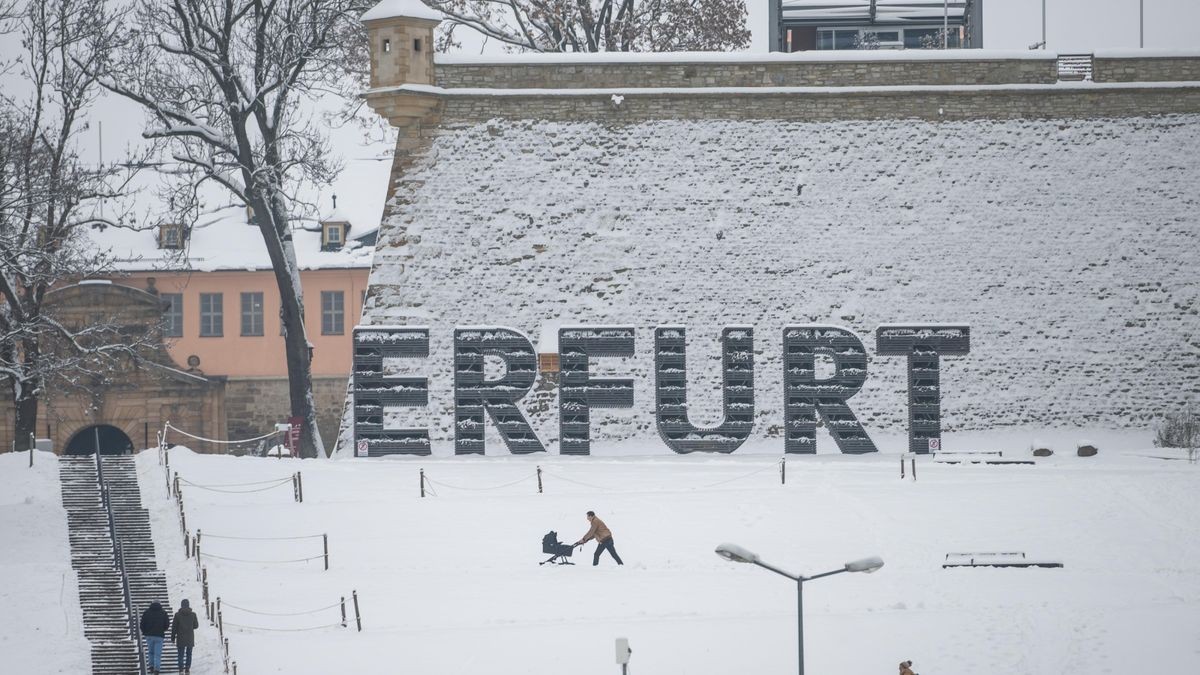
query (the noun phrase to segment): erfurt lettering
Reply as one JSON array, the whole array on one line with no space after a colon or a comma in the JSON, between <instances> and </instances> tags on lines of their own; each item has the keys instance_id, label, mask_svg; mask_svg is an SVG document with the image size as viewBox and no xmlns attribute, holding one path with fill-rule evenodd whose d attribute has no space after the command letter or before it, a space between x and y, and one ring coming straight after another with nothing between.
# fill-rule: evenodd
<instances>
[{"instance_id":1,"label":"erfurt lettering","mask_svg":"<svg viewBox=\"0 0 1200 675\"><path fill-rule=\"evenodd\" d=\"M867 352L860 337L844 327L819 325L787 325L782 332L784 452L815 453L817 421L823 422L841 452L852 455L878 451L850 403L869 377ZM518 403L535 385L539 358L529 338L511 327L458 327L454 332L454 440L456 454L483 454L485 442L484 427L489 417L509 451L517 455L546 451ZM720 331L723 417L718 425L701 429L689 418L685 326L657 326L654 331L655 424L662 441L676 453L733 452L749 438L755 423L755 330L749 326L726 326ZM395 429L384 424L384 408L428 406L428 378L390 374L388 366L393 359L421 359L429 355L429 328L406 326L362 326L355 328L352 396L356 455L365 456L396 454L430 455L430 440L426 429ZM634 384L632 378L594 377L589 367L595 358L635 356L635 328L631 326L576 326L558 330L560 455L589 455L591 440L591 410L604 407L628 408L634 406ZM876 354L907 356L909 452L924 453L941 446L940 357L970 353L970 329L965 324L883 324L876 329ZM483 371L486 357L499 358L504 375L489 379ZM817 378L816 356L832 359L833 375Z\"/></svg>"}]
</instances>

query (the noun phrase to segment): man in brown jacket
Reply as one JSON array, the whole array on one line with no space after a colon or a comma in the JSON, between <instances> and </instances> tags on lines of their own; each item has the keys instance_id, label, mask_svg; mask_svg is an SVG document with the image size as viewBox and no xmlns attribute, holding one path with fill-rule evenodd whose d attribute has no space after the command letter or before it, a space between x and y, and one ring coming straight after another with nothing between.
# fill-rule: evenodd
<instances>
[{"instance_id":1,"label":"man in brown jacket","mask_svg":"<svg viewBox=\"0 0 1200 675\"><path fill-rule=\"evenodd\" d=\"M612 533L602 520L596 516L593 511L588 511L586 516L590 524L590 528L583 538L573 545L579 546L593 539L597 541L597 547L595 551L593 565L597 566L602 552L607 550L619 566L624 564L614 548Z\"/></svg>"}]
</instances>

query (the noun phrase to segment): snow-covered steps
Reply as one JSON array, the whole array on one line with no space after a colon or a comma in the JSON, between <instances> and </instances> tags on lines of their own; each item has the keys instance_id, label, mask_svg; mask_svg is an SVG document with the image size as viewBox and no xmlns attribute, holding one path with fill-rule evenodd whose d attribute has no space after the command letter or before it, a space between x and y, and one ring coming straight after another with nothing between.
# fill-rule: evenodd
<instances>
[{"instance_id":1,"label":"snow-covered steps","mask_svg":"<svg viewBox=\"0 0 1200 675\"><path fill-rule=\"evenodd\" d=\"M72 563L79 576L79 589L85 635L92 644L92 671L94 675L126 675L139 672L137 645L130 636L130 614L125 608L121 576L116 563L116 547L109 528L108 516L103 505L94 457L63 457L58 461L63 504L66 508ZM102 467L108 491L117 543L122 545L135 621L151 602L159 602L170 612L165 575L157 569L147 511L143 510L132 457L105 457ZM174 672L174 647L168 642L164 647L163 672Z\"/></svg>"}]
</instances>

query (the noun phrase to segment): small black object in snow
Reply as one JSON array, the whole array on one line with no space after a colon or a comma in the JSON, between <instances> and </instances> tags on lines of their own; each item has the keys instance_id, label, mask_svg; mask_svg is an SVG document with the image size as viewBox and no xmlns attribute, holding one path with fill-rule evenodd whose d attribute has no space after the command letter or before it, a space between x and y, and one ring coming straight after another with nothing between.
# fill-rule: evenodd
<instances>
[{"instance_id":1,"label":"small black object in snow","mask_svg":"<svg viewBox=\"0 0 1200 675\"><path fill-rule=\"evenodd\" d=\"M552 556L538 565L542 565L549 563L567 565L575 564L566 559L570 557L574 550L573 546L561 543L558 539L558 535L555 531L551 531L543 537L542 548L542 552Z\"/></svg>"}]
</instances>

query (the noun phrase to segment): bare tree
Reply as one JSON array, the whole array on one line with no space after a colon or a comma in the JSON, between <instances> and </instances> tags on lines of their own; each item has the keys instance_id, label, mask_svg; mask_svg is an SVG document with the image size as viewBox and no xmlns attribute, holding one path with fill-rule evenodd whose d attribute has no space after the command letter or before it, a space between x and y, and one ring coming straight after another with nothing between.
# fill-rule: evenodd
<instances>
[{"instance_id":1,"label":"bare tree","mask_svg":"<svg viewBox=\"0 0 1200 675\"><path fill-rule=\"evenodd\" d=\"M724 51L746 48L750 41L745 0L422 0L428 5L443 12L449 20L443 26L441 46L453 43L453 31L458 26L465 26L515 48L547 52L660 51Z\"/></svg>"},{"instance_id":2,"label":"bare tree","mask_svg":"<svg viewBox=\"0 0 1200 675\"><path fill-rule=\"evenodd\" d=\"M6 76L17 82L0 93L0 377L14 400L16 448L24 450L37 427L39 401L49 386L67 386L99 377L118 365L122 357L136 355L145 337L123 334L116 323L105 320L88 325L67 324L56 319L46 294L56 284L110 271L108 257L93 250L86 235L88 226L122 226L98 216L103 200L116 196L130 179L120 180L118 167L84 163L76 153L77 136L87 128L85 116L100 89L89 71L103 67L112 50L119 18L100 0L44 0L0 7L6 31L20 34L21 54L3 66Z\"/></svg>"},{"instance_id":3,"label":"bare tree","mask_svg":"<svg viewBox=\"0 0 1200 675\"><path fill-rule=\"evenodd\" d=\"M1189 462L1196 462L1198 457L1197 449L1200 445L1200 414L1195 409L1193 404L1189 402L1182 411L1166 414L1156 427L1155 445L1159 447L1180 448L1186 449Z\"/></svg>"},{"instance_id":4,"label":"bare tree","mask_svg":"<svg viewBox=\"0 0 1200 675\"><path fill-rule=\"evenodd\" d=\"M355 31L365 0L138 0L131 34L119 62L103 80L104 86L144 107L149 121L143 136L156 142L169 158L169 171L194 191L213 185L250 208L269 255L281 298L291 415L303 419L302 455L325 456L324 446L318 430L311 376L312 347L305 332L303 291L291 232L296 220L313 210L299 198L305 186L328 183L340 168L330 155L323 121L311 113L313 106L302 105L338 88L347 50L338 37Z\"/></svg>"}]
</instances>

